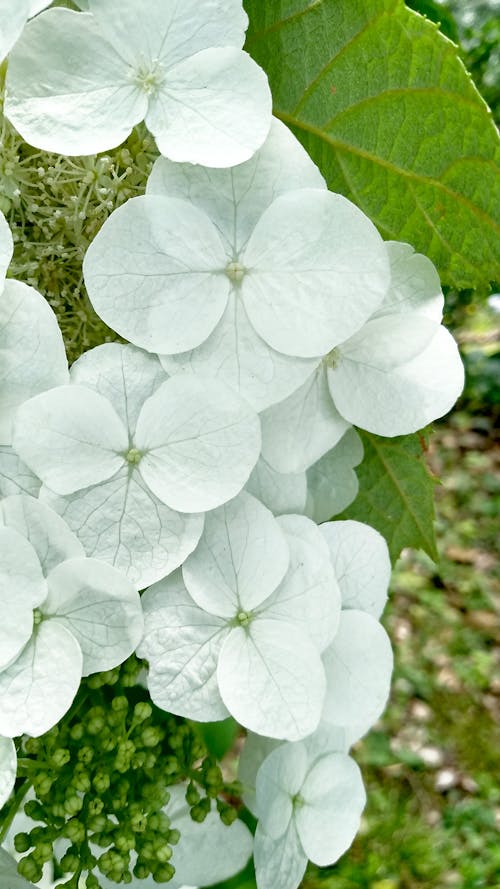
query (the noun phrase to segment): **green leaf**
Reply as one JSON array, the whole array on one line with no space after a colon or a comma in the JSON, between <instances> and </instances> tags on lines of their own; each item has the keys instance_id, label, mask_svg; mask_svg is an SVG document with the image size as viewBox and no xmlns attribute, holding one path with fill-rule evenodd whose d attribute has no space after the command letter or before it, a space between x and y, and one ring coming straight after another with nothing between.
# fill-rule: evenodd
<instances>
[{"instance_id":1,"label":"green leaf","mask_svg":"<svg viewBox=\"0 0 500 889\"><path fill-rule=\"evenodd\" d=\"M422 441L418 434L397 437L389 439L358 430L363 442L365 456L357 471L359 483L359 492L355 501L337 519L353 519L367 523L379 531L387 540L392 562L396 561L402 549L406 547L421 548L435 561L438 557L434 531L434 494L435 480L430 474L424 461Z\"/></svg>"},{"instance_id":2,"label":"green leaf","mask_svg":"<svg viewBox=\"0 0 500 889\"><path fill-rule=\"evenodd\" d=\"M232 717L228 717L227 719L215 722L201 723L197 724L199 732L209 752L218 759L222 758L232 746L240 728L238 724Z\"/></svg>"},{"instance_id":3,"label":"green leaf","mask_svg":"<svg viewBox=\"0 0 500 889\"><path fill-rule=\"evenodd\" d=\"M443 282L462 289L500 278L499 198L500 182L498 171L499 140L491 115L458 57L456 48L432 23L405 6L402 0L272 0L246 0L245 5L251 21L245 48L267 72L273 94L275 115L283 120L300 139L325 176L329 187L353 200L375 222L384 237L407 241L435 262Z\"/></svg>"}]
</instances>

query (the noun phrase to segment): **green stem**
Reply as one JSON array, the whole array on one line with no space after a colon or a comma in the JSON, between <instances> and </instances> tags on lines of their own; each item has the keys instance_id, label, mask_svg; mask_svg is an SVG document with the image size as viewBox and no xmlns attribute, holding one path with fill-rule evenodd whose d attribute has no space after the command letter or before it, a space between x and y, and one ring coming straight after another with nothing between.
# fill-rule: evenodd
<instances>
[{"instance_id":1,"label":"green stem","mask_svg":"<svg viewBox=\"0 0 500 889\"><path fill-rule=\"evenodd\" d=\"M2 843L22 803L24 798L32 785L32 778L27 778L21 785L15 793L11 800L8 813L0 829L0 844Z\"/></svg>"}]
</instances>

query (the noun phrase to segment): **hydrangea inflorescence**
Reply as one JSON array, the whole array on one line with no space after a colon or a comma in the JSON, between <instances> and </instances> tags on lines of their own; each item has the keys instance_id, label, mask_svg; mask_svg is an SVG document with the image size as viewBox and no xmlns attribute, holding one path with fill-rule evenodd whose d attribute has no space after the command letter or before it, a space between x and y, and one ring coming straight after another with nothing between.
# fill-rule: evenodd
<instances>
[{"instance_id":1,"label":"hydrangea inflorescence","mask_svg":"<svg viewBox=\"0 0 500 889\"><path fill-rule=\"evenodd\" d=\"M379 719L389 695L392 649L381 622L391 567L386 543L376 531L356 521L327 521L354 500L363 448L353 425L388 437L416 430L449 410L462 387L462 368L454 342L441 325L443 300L434 266L404 243L384 242L371 221L350 201L329 191L318 169L289 130L272 116L266 76L242 49L247 19L240 0L146 0L98 0L77 3L79 10L0 0L4 20L0 55L8 55L0 173L3 189L0 219L0 836L0 876L24 887L52 878L73 889L102 889L114 885L205 885L227 879L244 867L253 849L258 889L297 889L309 858L320 866L334 863L354 839L366 799L361 775L348 750ZM224 776L196 724L230 719L247 729L237 781ZM243 802L258 821L254 838L239 815Z\"/></svg>"}]
</instances>

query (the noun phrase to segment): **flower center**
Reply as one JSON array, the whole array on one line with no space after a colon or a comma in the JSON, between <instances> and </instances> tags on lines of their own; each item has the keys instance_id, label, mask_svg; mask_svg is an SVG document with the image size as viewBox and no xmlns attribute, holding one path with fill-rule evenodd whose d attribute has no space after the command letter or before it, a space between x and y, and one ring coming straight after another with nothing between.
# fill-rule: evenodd
<instances>
[{"instance_id":1,"label":"flower center","mask_svg":"<svg viewBox=\"0 0 500 889\"><path fill-rule=\"evenodd\" d=\"M152 96L156 94L165 77L165 71L163 66L158 59L148 61L144 60L140 62L136 68L131 71L131 80L148 96Z\"/></svg>"},{"instance_id":2,"label":"flower center","mask_svg":"<svg viewBox=\"0 0 500 889\"><path fill-rule=\"evenodd\" d=\"M225 273L232 282L239 284L242 280L246 272L246 268L240 263L236 261L232 261L226 266Z\"/></svg>"},{"instance_id":3,"label":"flower center","mask_svg":"<svg viewBox=\"0 0 500 889\"><path fill-rule=\"evenodd\" d=\"M242 610L236 616L236 623L243 627L247 627L253 619L253 614L250 612L246 612Z\"/></svg>"},{"instance_id":4,"label":"flower center","mask_svg":"<svg viewBox=\"0 0 500 889\"><path fill-rule=\"evenodd\" d=\"M143 454L138 449L133 447L128 450L124 455L127 462L133 466L138 464L142 458Z\"/></svg>"},{"instance_id":5,"label":"flower center","mask_svg":"<svg viewBox=\"0 0 500 889\"><path fill-rule=\"evenodd\" d=\"M341 355L339 348L334 348L324 357L324 362L327 368L334 369L340 364Z\"/></svg>"},{"instance_id":6,"label":"flower center","mask_svg":"<svg viewBox=\"0 0 500 889\"><path fill-rule=\"evenodd\" d=\"M35 626L39 625L42 621L43 619L43 615L40 609L36 608L33 612L33 618L34 626Z\"/></svg>"},{"instance_id":7,"label":"flower center","mask_svg":"<svg viewBox=\"0 0 500 889\"><path fill-rule=\"evenodd\" d=\"M292 803L294 810L299 809L303 807L305 803L305 801L302 796L298 793L292 797Z\"/></svg>"}]
</instances>

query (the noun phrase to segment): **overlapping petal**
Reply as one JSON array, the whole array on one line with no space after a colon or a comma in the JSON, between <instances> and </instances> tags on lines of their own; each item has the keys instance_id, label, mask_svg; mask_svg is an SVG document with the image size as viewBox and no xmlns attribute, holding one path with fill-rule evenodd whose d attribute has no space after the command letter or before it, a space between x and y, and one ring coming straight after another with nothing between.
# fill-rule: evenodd
<instances>
[{"instance_id":1,"label":"overlapping petal","mask_svg":"<svg viewBox=\"0 0 500 889\"><path fill-rule=\"evenodd\" d=\"M17 494L26 494L37 498L41 486L41 482L37 477L19 458L12 448L8 446L0 446L0 497L4 497Z\"/></svg>"},{"instance_id":2,"label":"overlapping petal","mask_svg":"<svg viewBox=\"0 0 500 889\"><path fill-rule=\"evenodd\" d=\"M33 609L43 601L47 594L47 587L36 552L31 545L18 531L8 527L0 527L0 591L2 610L2 618L0 622L0 670L4 670L18 655L31 637L33 626Z\"/></svg>"},{"instance_id":3,"label":"overlapping petal","mask_svg":"<svg viewBox=\"0 0 500 889\"><path fill-rule=\"evenodd\" d=\"M301 514L305 511L307 494L307 480L305 472L293 473L280 473L273 469L264 458L260 457L246 485L246 490L264 504L274 515L293 514Z\"/></svg>"},{"instance_id":4,"label":"overlapping petal","mask_svg":"<svg viewBox=\"0 0 500 889\"><path fill-rule=\"evenodd\" d=\"M355 500L359 487L357 476L354 469L363 459L363 447L360 437L353 428L349 428L335 446L309 468L306 473L307 489L307 497L304 512L317 523L326 522L333 516L341 512Z\"/></svg>"},{"instance_id":5,"label":"overlapping petal","mask_svg":"<svg viewBox=\"0 0 500 889\"><path fill-rule=\"evenodd\" d=\"M442 318L444 303L439 277L436 269L432 262L426 256L414 252L413 248L409 244L388 240L385 244L388 253L391 270L391 284L380 306L372 317L382 317L399 313L406 314L416 312L440 324Z\"/></svg>"},{"instance_id":6,"label":"overlapping petal","mask_svg":"<svg viewBox=\"0 0 500 889\"><path fill-rule=\"evenodd\" d=\"M58 565L68 559L81 558L84 554L82 544L56 512L44 503L32 497L23 495L7 497L0 502L0 522L6 526L14 529L28 541L36 552L44 575L46 576Z\"/></svg>"},{"instance_id":7,"label":"overlapping petal","mask_svg":"<svg viewBox=\"0 0 500 889\"><path fill-rule=\"evenodd\" d=\"M319 528L328 546L336 578L341 592L343 609L355 609L364 611L376 618L380 618L386 603L391 571L390 557L385 539L376 530L365 524L351 520L325 523Z\"/></svg>"},{"instance_id":8,"label":"overlapping petal","mask_svg":"<svg viewBox=\"0 0 500 889\"><path fill-rule=\"evenodd\" d=\"M267 835L259 823L256 832L254 842L254 857L257 883L258 889L266 889L271 886L275 889L297 889L305 873L308 859L303 849L298 836L294 818L292 819L286 832L277 842Z\"/></svg>"},{"instance_id":9,"label":"overlapping petal","mask_svg":"<svg viewBox=\"0 0 500 889\"><path fill-rule=\"evenodd\" d=\"M30 13L30 4L29 0L0 0L0 19L2 26L0 33L0 63L5 58L12 48L22 32Z\"/></svg>"},{"instance_id":10,"label":"overlapping petal","mask_svg":"<svg viewBox=\"0 0 500 889\"><path fill-rule=\"evenodd\" d=\"M0 737L0 810L7 801L14 787L17 769L17 758L16 749L14 743L10 738Z\"/></svg>"}]
</instances>

